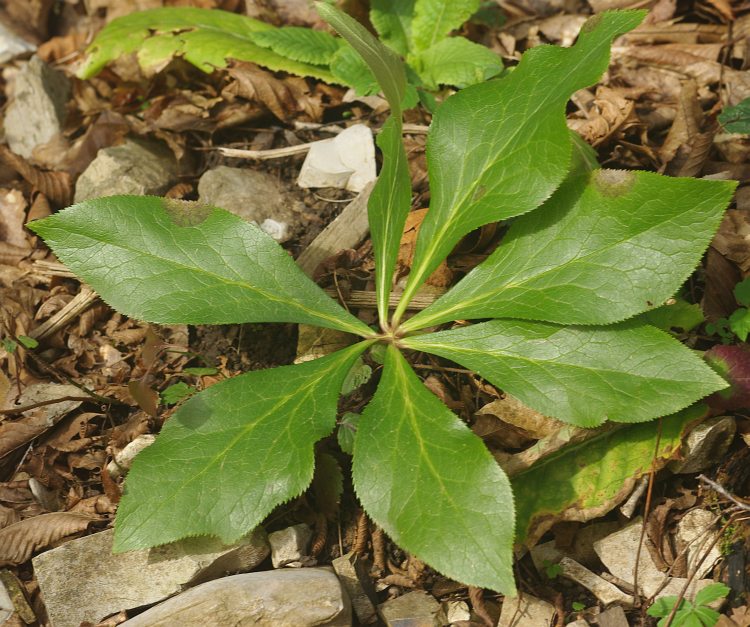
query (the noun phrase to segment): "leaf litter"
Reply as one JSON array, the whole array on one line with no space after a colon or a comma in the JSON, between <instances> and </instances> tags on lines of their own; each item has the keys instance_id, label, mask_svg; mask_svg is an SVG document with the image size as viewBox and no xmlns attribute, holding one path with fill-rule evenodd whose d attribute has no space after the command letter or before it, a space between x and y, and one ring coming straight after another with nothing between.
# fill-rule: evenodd
<instances>
[{"instance_id":1,"label":"leaf litter","mask_svg":"<svg viewBox=\"0 0 750 627\"><path fill-rule=\"evenodd\" d=\"M49 272L40 262L55 262L23 223L69 202L74 181L102 148L120 143L127 133L160 139L187 165L183 199L196 200L191 184L202 171L220 163L236 164L209 150L216 146L282 147L329 137L313 125L346 116L377 128L381 119L361 101L344 102L344 89L230 60L226 69L201 75L176 58L146 79L133 59L125 58L92 80L75 84L60 154L53 158L40 153L45 168L2 149L0 232L0 278L6 407L19 402L20 393L36 385L66 385L66 396L90 398L2 416L3 460L0 488L0 557L15 568L31 597L39 599L27 561L32 554L66 538L108 525L112 518L120 480L103 479L105 465L134 439L157 432L174 409L158 404L158 393L178 382L200 389L274 358L273 338L266 329L236 328L198 344L199 331L166 327L149 349L146 325L127 319L99 304L64 322L33 351L15 341L61 311L80 289L76 281ZM649 22L616 42L609 71L597 86L575 92L568 109L568 125L597 150L599 161L608 167L653 170L672 174L750 180L743 137L722 132L716 114L750 97L746 57L750 14L725 2L705 1L692 10L657 2ZM674 512L689 502L731 516L731 504L693 479L656 471L680 456L678 442L697 418L692 414L664 423L658 444L639 426L601 432L560 427L483 380L472 377L450 362L425 358L420 371L484 440L503 467L516 469L515 485L528 481L521 504L542 484L533 473L559 472L566 489L579 481L596 489L559 490L558 501L528 516L527 536L540 539L583 536L591 524L617 520L613 512L640 475L655 481L648 514L650 543L641 550L656 551L667 569L675 560ZM333 464L347 458L327 452L312 494L281 507L270 528L298 522L316 523L319 560L326 561L353 546L382 565L376 582L382 599L418 586L443 599L472 599L476 612L471 625L498 620L498 598L452 584L418 563L359 518ZM736 209L728 212L703 266L688 282L683 295L689 303L701 303L707 320L730 316L739 306L731 290L750 273L750 242L741 188ZM570 44L586 14L626 3L592 1L551 17L538 2L500 3L507 19L503 26L467 25L469 36L503 54L511 64L526 49L545 42ZM135 10L137 2L66 2L66 20L46 22L41 14L32 14L26 26L42 44L39 54L71 76L82 62L83 31ZM565 586L521 560L523 586L552 602L563 591L559 620L596 619L596 601L584 588ZM407 135L410 176L419 195L401 243L403 274L411 268L415 233L428 200L422 135ZM345 298L350 289L373 290L371 244L367 240L346 262L340 257L327 265L324 280ZM458 246L433 277L434 286L442 289L492 253L507 229L501 223L495 232ZM747 444L739 436L712 470L739 499L750 494L749 474L730 471L747 458ZM731 368L743 374L749 363L743 348L736 355L702 326L681 336L694 348L732 356ZM338 204L298 190L306 208L307 243L341 208ZM318 22L295 3L278 1L252 15L281 27ZM624 453L616 465L587 463L591 478L576 475L584 460L602 456L601 441L623 441ZM726 540L727 560L743 558L747 570L748 525L740 521ZM718 625L747 625L747 591L735 587L733 605ZM265 166L292 188L302 160L293 158ZM369 383L347 397L342 412L362 412ZM59 511L48 511L31 488L35 482L54 495ZM240 2L209 0L188 5L241 12ZM744 400L736 410L720 408L735 413L740 434L749 434ZM216 366L219 375L190 375L185 367ZM408 111L407 123L429 124L425 111ZM220 339L223 349L207 359L203 349ZM10 18L29 17L10 1ZM288 250L297 255L304 245L291 241ZM245 334L259 340L255 349L242 339ZM280 335L294 350L294 333ZM634 625L639 611L625 608ZM172 4L153 0L148 8ZM730 347L745 347L735 337Z\"/></svg>"}]
</instances>

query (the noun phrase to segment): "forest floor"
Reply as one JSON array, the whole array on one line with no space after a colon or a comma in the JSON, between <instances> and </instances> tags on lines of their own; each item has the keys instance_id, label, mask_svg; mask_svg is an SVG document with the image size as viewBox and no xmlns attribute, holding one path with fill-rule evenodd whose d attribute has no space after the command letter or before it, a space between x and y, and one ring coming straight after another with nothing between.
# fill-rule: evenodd
<instances>
[{"instance_id":1,"label":"forest floor","mask_svg":"<svg viewBox=\"0 0 750 627\"><path fill-rule=\"evenodd\" d=\"M341 86L295 77L238 61L208 74L179 59L147 76L130 55L86 81L76 77L86 47L106 22L137 10L173 5L223 9L283 25L325 27L306 0L163 0L8 0L0 11L0 20L29 50L0 62L0 101L8 115L13 86L32 52L59 75L65 96L59 131L24 155L8 138L19 133L6 124L0 152L0 451L0 560L7 588L23 592L7 625L48 624L31 557L112 526L124 479L106 468L131 441L158 433L186 395L244 371L287 364L325 352L328 339L291 324L155 327L114 312L60 265L41 239L23 226L71 204L81 193L79 179L100 152L135 138L159 147L163 176L143 191L191 201L205 196L197 181L220 166L258 171L284 205L285 249L296 259L358 194L336 188L302 189L297 182L306 151L269 159L265 151L331 138L355 123L379 129L388 106L378 97L358 99ZM743 296L734 290L750 273L750 185L750 138L723 130L718 114L750 97L750 2L650 0L501 0L485 3L485 18L467 22L461 34L495 51L511 67L525 50L544 43L571 46L587 16L611 8L649 8L645 24L615 41L610 68L599 84L576 93L568 106L568 126L595 148L602 166L740 181L736 197L704 259L679 296L680 313L670 323L671 331L690 347L703 352L717 345L744 346ZM606 568L591 546L611 538L673 578L715 580L729 585L720 627L750 627L750 414L739 410L709 416L689 449L677 450L623 482L624 488L595 508L559 511L536 539L548 549L519 553L516 572L519 589L553 608L549 617L522 624L654 625L647 595L633 595L632 582ZM443 621L464 625L497 624L504 597L448 581L390 542L364 515L347 480L338 504L324 509L312 491L277 509L264 526L270 532L305 522L314 531L309 556L322 566L352 550L373 562L372 579L379 603L421 589L457 613ZM551 436L538 415L478 377L437 359L421 365L426 385L482 437L500 461L529 450ZM339 224L342 246L311 269L314 279L356 310L351 296L374 291L372 247L367 235ZM400 274L407 274L416 230L430 199L425 150L430 114L421 107L407 112L405 139L413 188L413 210L399 257ZM502 236L502 225L492 224L466 236L431 282L439 294L487 256ZM718 548L700 573L690 572L678 543L684 520L693 520ZM601 599L556 562L562 551L619 587L627 601ZM367 381L342 410L359 411L373 385ZM248 149L262 153L251 160L223 155L217 147ZM119 187L104 174L89 184L101 194ZM350 463L332 438L325 448L346 469ZM367 15L366 1L344 3L357 16ZM374 308L362 307L358 315L369 324L375 322ZM102 624L114 625L128 618L123 614Z\"/></svg>"}]
</instances>

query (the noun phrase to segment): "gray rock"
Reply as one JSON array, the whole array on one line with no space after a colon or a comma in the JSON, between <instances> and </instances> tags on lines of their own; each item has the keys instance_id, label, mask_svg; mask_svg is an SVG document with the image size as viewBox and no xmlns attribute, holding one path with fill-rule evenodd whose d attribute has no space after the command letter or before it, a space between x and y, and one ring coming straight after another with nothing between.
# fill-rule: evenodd
<instances>
[{"instance_id":1,"label":"gray rock","mask_svg":"<svg viewBox=\"0 0 750 627\"><path fill-rule=\"evenodd\" d=\"M285 241L290 238L299 222L299 215L304 209L304 205L290 194L276 177L263 171L220 166L204 173L198 182L199 201L223 208L248 221L261 225L269 219L274 223L266 223L262 228L278 241ZM275 224L285 224L287 229L278 229Z\"/></svg>"},{"instance_id":2,"label":"gray rock","mask_svg":"<svg viewBox=\"0 0 750 627\"><path fill-rule=\"evenodd\" d=\"M687 550L687 565L688 573L697 570L697 578L706 577L721 558L721 554L719 538L719 531L716 527L716 516L708 510L696 508L686 513L678 523L675 536L677 551Z\"/></svg>"},{"instance_id":3,"label":"gray rock","mask_svg":"<svg viewBox=\"0 0 750 627\"><path fill-rule=\"evenodd\" d=\"M281 570L235 575L203 584L172 598L124 623L121 627L172 627L176 625L251 625L258 627L349 627L351 623L351 607L334 573L327 569L307 569Z\"/></svg>"},{"instance_id":4,"label":"gray rock","mask_svg":"<svg viewBox=\"0 0 750 627\"><path fill-rule=\"evenodd\" d=\"M281 568L288 565L299 566L307 563L308 551L308 546L312 537L312 531L309 526L303 523L269 534L268 539L271 547L272 563L274 568Z\"/></svg>"},{"instance_id":5,"label":"gray rock","mask_svg":"<svg viewBox=\"0 0 750 627\"><path fill-rule=\"evenodd\" d=\"M670 465L672 471L679 474L689 474L703 471L714 465L721 460L731 444L736 432L736 422L733 416L719 416L707 419L690 432L682 448L682 459Z\"/></svg>"},{"instance_id":6,"label":"gray rock","mask_svg":"<svg viewBox=\"0 0 750 627\"><path fill-rule=\"evenodd\" d=\"M332 565L342 584L351 602L355 613L360 623L365 624L370 624L377 621L376 598L375 590L364 561L356 553L349 553L333 560Z\"/></svg>"},{"instance_id":7,"label":"gray rock","mask_svg":"<svg viewBox=\"0 0 750 627\"><path fill-rule=\"evenodd\" d=\"M13 152L25 158L30 158L35 148L48 142L61 133L66 113L66 104L71 92L70 82L63 73L50 67L35 55L26 63L16 76L13 82L4 124L7 143Z\"/></svg>"},{"instance_id":8,"label":"gray rock","mask_svg":"<svg viewBox=\"0 0 750 627\"><path fill-rule=\"evenodd\" d=\"M562 575L568 578L589 590L605 607L617 603L626 607L631 607L633 604L633 597L627 594L609 582L605 580L583 566L568 557L563 557L559 563Z\"/></svg>"},{"instance_id":9,"label":"gray rock","mask_svg":"<svg viewBox=\"0 0 750 627\"><path fill-rule=\"evenodd\" d=\"M0 63L5 63L20 56L36 50L35 45L19 37L12 32L0 22Z\"/></svg>"},{"instance_id":10,"label":"gray rock","mask_svg":"<svg viewBox=\"0 0 750 627\"><path fill-rule=\"evenodd\" d=\"M133 139L129 139L123 144L102 149L98 152L96 157L78 179L76 186L75 203L92 198L122 194L147 195L161 195L177 180L178 169L174 156L169 150L156 143Z\"/></svg>"},{"instance_id":11,"label":"gray rock","mask_svg":"<svg viewBox=\"0 0 750 627\"><path fill-rule=\"evenodd\" d=\"M423 591L414 591L387 601L378 606L378 612L387 627L440 627L441 621L439 615L441 608L440 604L430 595Z\"/></svg>"},{"instance_id":12,"label":"gray rock","mask_svg":"<svg viewBox=\"0 0 750 627\"><path fill-rule=\"evenodd\" d=\"M246 571L256 567L269 553L265 532L260 528L235 545L225 546L215 538L191 538L154 549L112 554L113 529L65 543L59 547L41 554L33 559L34 570L53 627L77 627L83 620L95 623L109 614L157 602L190 586L222 576L228 572ZM81 589L88 592L84 595L80 594Z\"/></svg>"},{"instance_id":13,"label":"gray rock","mask_svg":"<svg viewBox=\"0 0 750 627\"><path fill-rule=\"evenodd\" d=\"M502 608L500 619L497 627L539 627L551 625L555 610L554 606L547 602L527 594L522 593L517 597L505 597Z\"/></svg>"},{"instance_id":14,"label":"gray rock","mask_svg":"<svg viewBox=\"0 0 750 627\"><path fill-rule=\"evenodd\" d=\"M618 531L594 542L594 550L611 574L632 585L633 577L643 525L642 519L637 519ZM659 598L679 594L688 579L669 577L659 570L651 558L649 551L644 548L640 553L638 561L638 579L639 591L643 596ZM697 592L711 583L710 579L693 579L685 595L688 600L692 600ZM662 587L666 579L666 585Z\"/></svg>"}]
</instances>

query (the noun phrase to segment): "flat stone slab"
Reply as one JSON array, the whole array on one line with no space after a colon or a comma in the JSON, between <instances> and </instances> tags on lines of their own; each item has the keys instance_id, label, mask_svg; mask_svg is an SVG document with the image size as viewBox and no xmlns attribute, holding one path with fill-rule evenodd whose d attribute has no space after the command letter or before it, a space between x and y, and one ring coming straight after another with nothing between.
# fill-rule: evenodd
<instances>
[{"instance_id":1,"label":"flat stone slab","mask_svg":"<svg viewBox=\"0 0 750 627\"><path fill-rule=\"evenodd\" d=\"M304 568L268 571L236 575L212 581L193 588L123 623L120 627L148 627L252 625L258 627L350 627L352 622L350 604L335 574L326 568Z\"/></svg>"},{"instance_id":2,"label":"flat stone slab","mask_svg":"<svg viewBox=\"0 0 750 627\"><path fill-rule=\"evenodd\" d=\"M246 571L255 567L268 556L270 551L264 531L260 528L236 545L226 546L214 538L192 538L153 549L112 554L113 529L71 541L33 558L33 565L52 627L77 627L84 621L96 623L103 618L118 611L155 603L192 585L222 576L228 572Z\"/></svg>"}]
</instances>

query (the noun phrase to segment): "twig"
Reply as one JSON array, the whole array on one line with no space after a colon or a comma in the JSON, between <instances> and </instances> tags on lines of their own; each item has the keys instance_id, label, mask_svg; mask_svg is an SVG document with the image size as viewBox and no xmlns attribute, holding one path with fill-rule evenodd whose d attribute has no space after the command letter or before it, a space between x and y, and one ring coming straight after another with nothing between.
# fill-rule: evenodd
<instances>
[{"instance_id":1,"label":"twig","mask_svg":"<svg viewBox=\"0 0 750 627\"><path fill-rule=\"evenodd\" d=\"M642 549L647 528L648 517L650 512L655 476L654 463L652 462L648 477L648 485L641 533L637 549L633 577L633 598L635 607L639 607L640 596L638 586L638 568ZM658 453L661 440L662 430L662 419L659 417L654 456L654 460L658 457Z\"/></svg>"},{"instance_id":2,"label":"twig","mask_svg":"<svg viewBox=\"0 0 750 627\"><path fill-rule=\"evenodd\" d=\"M84 397L74 396L65 396L55 399L50 399L8 409L0 409L0 415L7 415L21 413L44 406L70 401L75 401L88 402L92 401L92 397L88 396Z\"/></svg>"},{"instance_id":3,"label":"twig","mask_svg":"<svg viewBox=\"0 0 750 627\"><path fill-rule=\"evenodd\" d=\"M750 512L750 505L739 500L718 483L708 478L704 474L698 475L698 479L707 485L716 492L728 500L734 503L740 509Z\"/></svg>"}]
</instances>

